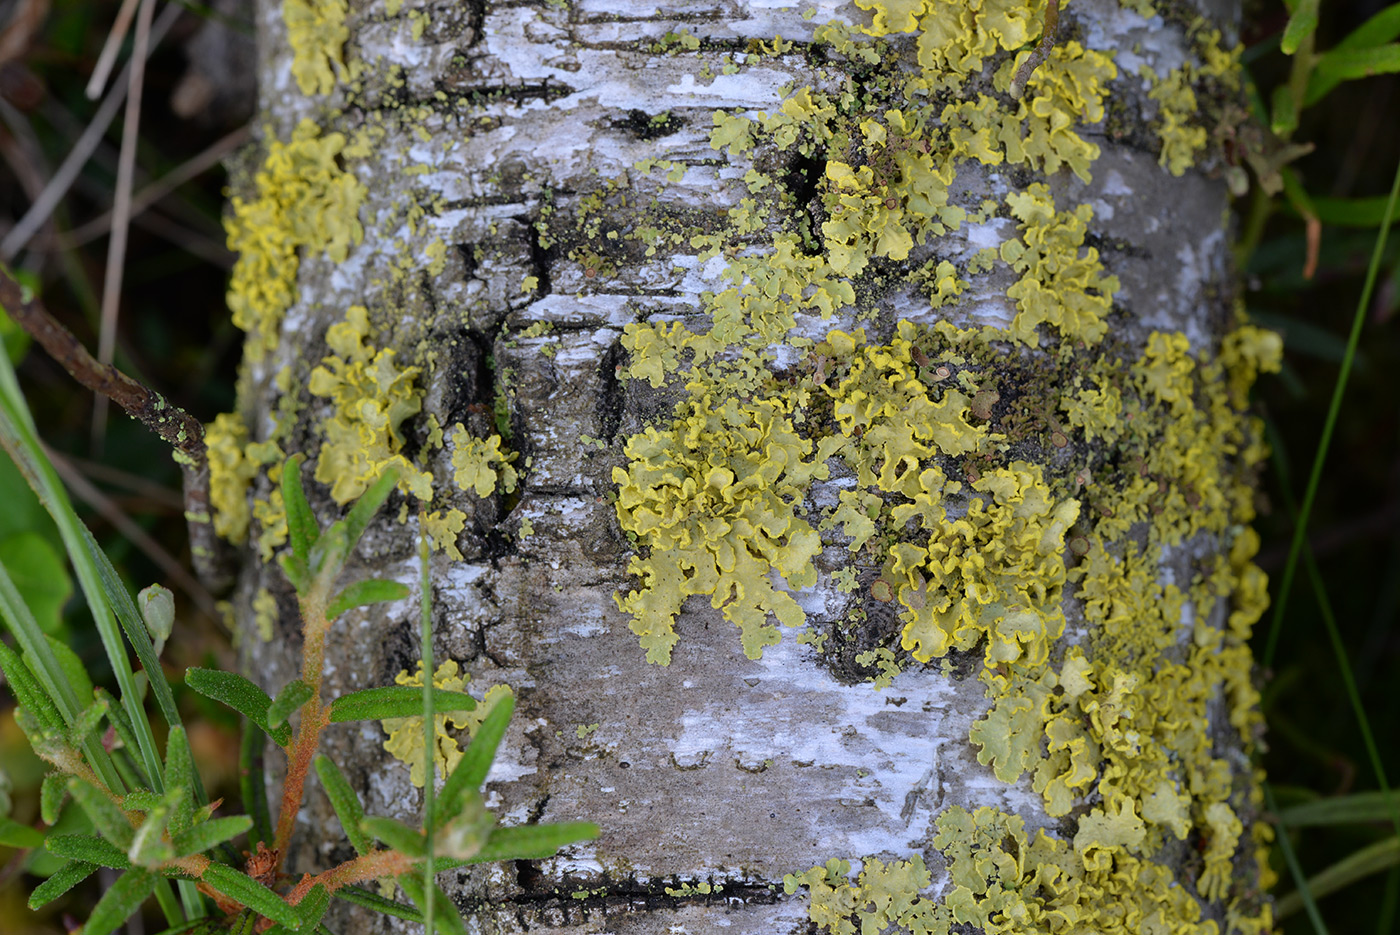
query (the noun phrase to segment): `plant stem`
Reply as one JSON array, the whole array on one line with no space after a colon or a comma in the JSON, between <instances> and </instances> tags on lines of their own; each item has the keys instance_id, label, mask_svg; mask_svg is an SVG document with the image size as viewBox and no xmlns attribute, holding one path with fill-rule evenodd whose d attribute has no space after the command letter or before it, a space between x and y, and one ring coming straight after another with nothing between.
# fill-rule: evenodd
<instances>
[{"instance_id":1,"label":"plant stem","mask_svg":"<svg viewBox=\"0 0 1400 935\"><path fill-rule=\"evenodd\" d=\"M329 584L318 579L300 601L303 621L303 656L302 677L313 693L301 710L298 734L287 749L288 761L282 801L273 846L278 855L278 867L285 858L302 801L306 776L318 747L320 735L328 722L328 710L322 707L321 694L324 666L325 641L329 625L326 615L326 594Z\"/></svg>"}]
</instances>

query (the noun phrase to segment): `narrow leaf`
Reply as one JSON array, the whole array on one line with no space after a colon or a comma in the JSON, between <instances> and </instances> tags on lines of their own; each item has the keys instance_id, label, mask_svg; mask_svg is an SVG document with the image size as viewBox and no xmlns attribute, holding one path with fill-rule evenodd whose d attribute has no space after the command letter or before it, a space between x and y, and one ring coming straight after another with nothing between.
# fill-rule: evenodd
<instances>
[{"instance_id":1,"label":"narrow leaf","mask_svg":"<svg viewBox=\"0 0 1400 935\"><path fill-rule=\"evenodd\" d=\"M68 734L69 743L76 748L82 746L93 732L97 730L108 711L108 704L104 699L99 698L94 701L79 714Z\"/></svg>"},{"instance_id":2,"label":"narrow leaf","mask_svg":"<svg viewBox=\"0 0 1400 935\"><path fill-rule=\"evenodd\" d=\"M313 693L312 688L301 679L297 679L284 686L268 709L268 721L271 727L275 729L285 723L290 716L310 699Z\"/></svg>"},{"instance_id":3,"label":"narrow leaf","mask_svg":"<svg viewBox=\"0 0 1400 935\"><path fill-rule=\"evenodd\" d=\"M1400 71L1400 43L1388 43L1383 45L1353 50L1332 50L1317 58L1316 71L1320 77L1347 80L1357 79L1385 73Z\"/></svg>"},{"instance_id":4,"label":"narrow leaf","mask_svg":"<svg viewBox=\"0 0 1400 935\"><path fill-rule=\"evenodd\" d=\"M484 718L471 742L446 782L435 803L435 823L445 822L455 815L468 793L478 792L485 781L499 744L505 733L514 710L514 695L505 695Z\"/></svg>"},{"instance_id":5,"label":"narrow leaf","mask_svg":"<svg viewBox=\"0 0 1400 935\"><path fill-rule=\"evenodd\" d=\"M249 843L254 845L258 842L272 842L273 836L263 764L265 732L254 723L244 719L240 750L239 771L240 793L243 806L253 822L253 832Z\"/></svg>"},{"instance_id":6,"label":"narrow leaf","mask_svg":"<svg viewBox=\"0 0 1400 935\"><path fill-rule=\"evenodd\" d=\"M377 579L367 579L349 585L333 598L327 609L326 614L328 620L333 620L347 611L357 607L380 602L401 600L409 595L409 589L400 582Z\"/></svg>"},{"instance_id":7,"label":"narrow leaf","mask_svg":"<svg viewBox=\"0 0 1400 935\"><path fill-rule=\"evenodd\" d=\"M165 796L148 789L135 789L122 797L122 807L127 810L147 812L159 806L165 802Z\"/></svg>"},{"instance_id":8,"label":"narrow leaf","mask_svg":"<svg viewBox=\"0 0 1400 935\"><path fill-rule=\"evenodd\" d=\"M196 785L196 773L186 733L183 727L176 726L170 730L167 742L164 781L166 790L171 796L169 803L171 807L170 830L171 834L178 834L189 828L192 821L193 805L189 792Z\"/></svg>"},{"instance_id":9,"label":"narrow leaf","mask_svg":"<svg viewBox=\"0 0 1400 935\"><path fill-rule=\"evenodd\" d=\"M128 752L135 756L141 749L132 724L120 702L105 689L100 686L94 689L96 697L105 700L108 706L107 715L118 739ZM159 778L146 776L142 778L145 784L151 784ZM144 763L135 760L138 769L144 770Z\"/></svg>"},{"instance_id":10,"label":"narrow leaf","mask_svg":"<svg viewBox=\"0 0 1400 935\"><path fill-rule=\"evenodd\" d=\"M211 863L200 879L214 890L236 901L257 913L294 931L299 931L301 927L301 918L296 909L288 904L274 891L248 876L219 863Z\"/></svg>"},{"instance_id":11,"label":"narrow leaf","mask_svg":"<svg viewBox=\"0 0 1400 935\"><path fill-rule=\"evenodd\" d=\"M1372 47L1388 43L1400 36L1400 5L1391 4L1371 17L1340 41L1334 48L1340 50L1354 50Z\"/></svg>"},{"instance_id":12,"label":"narrow leaf","mask_svg":"<svg viewBox=\"0 0 1400 935\"><path fill-rule=\"evenodd\" d=\"M134 829L124 813L110 797L87 781L78 777L70 777L68 784L69 791L87 814L100 835L122 849L130 847L134 834Z\"/></svg>"},{"instance_id":13,"label":"narrow leaf","mask_svg":"<svg viewBox=\"0 0 1400 935\"><path fill-rule=\"evenodd\" d=\"M426 851L426 841L421 833L394 819L377 816L366 816L360 820L360 827L368 834L378 839L392 849L414 858L423 856Z\"/></svg>"},{"instance_id":14,"label":"narrow leaf","mask_svg":"<svg viewBox=\"0 0 1400 935\"><path fill-rule=\"evenodd\" d=\"M455 905L440 888L433 884L433 923L448 935L466 935L465 926ZM427 902L427 890L421 877L409 874L397 878L404 891L419 908L423 909Z\"/></svg>"},{"instance_id":15,"label":"narrow leaf","mask_svg":"<svg viewBox=\"0 0 1400 935\"><path fill-rule=\"evenodd\" d=\"M309 559L311 549L319 535L319 528L304 493L301 476L301 466L306 458L302 453L291 455L283 465L281 484L288 526L289 540L293 556L304 566Z\"/></svg>"},{"instance_id":16,"label":"narrow leaf","mask_svg":"<svg viewBox=\"0 0 1400 935\"><path fill-rule=\"evenodd\" d=\"M467 865L506 860L537 860L552 857L560 847L598 837L600 831L597 825L586 822L566 822L553 824L497 828L487 843L477 855L468 859L440 859L441 871Z\"/></svg>"},{"instance_id":17,"label":"narrow leaf","mask_svg":"<svg viewBox=\"0 0 1400 935\"><path fill-rule=\"evenodd\" d=\"M346 552L353 552L368 525L395 487L399 476L396 468L389 467L352 506L349 512L342 521L346 534Z\"/></svg>"},{"instance_id":18,"label":"narrow leaf","mask_svg":"<svg viewBox=\"0 0 1400 935\"><path fill-rule=\"evenodd\" d=\"M302 918L302 928L306 930L312 930L318 925L328 909L331 898L330 892L321 884L316 884L295 907Z\"/></svg>"},{"instance_id":19,"label":"narrow leaf","mask_svg":"<svg viewBox=\"0 0 1400 935\"><path fill-rule=\"evenodd\" d=\"M42 782L40 792L40 812L42 820L50 826L57 824L62 808L67 796L66 776L58 773L52 773L45 776Z\"/></svg>"},{"instance_id":20,"label":"narrow leaf","mask_svg":"<svg viewBox=\"0 0 1400 935\"><path fill-rule=\"evenodd\" d=\"M192 667L186 670L186 684L192 689L237 711L255 723L279 745L284 747L291 741L291 729L284 724L275 729L269 724L268 713L272 700L260 688L243 676L219 670Z\"/></svg>"},{"instance_id":21,"label":"narrow leaf","mask_svg":"<svg viewBox=\"0 0 1400 935\"><path fill-rule=\"evenodd\" d=\"M28 899L28 907L32 910L37 910L62 895L87 878L97 869L97 864L75 861L65 865L34 889Z\"/></svg>"},{"instance_id":22,"label":"narrow leaf","mask_svg":"<svg viewBox=\"0 0 1400 935\"><path fill-rule=\"evenodd\" d=\"M44 635L80 707L89 704L93 698L94 687L90 676L78 655L69 645L49 634Z\"/></svg>"},{"instance_id":23,"label":"narrow leaf","mask_svg":"<svg viewBox=\"0 0 1400 935\"><path fill-rule=\"evenodd\" d=\"M137 828L128 852L128 857L134 865L155 869L161 864L174 857L174 849L166 836L170 824L172 808L164 803L149 812L139 828Z\"/></svg>"},{"instance_id":24,"label":"narrow leaf","mask_svg":"<svg viewBox=\"0 0 1400 935\"><path fill-rule=\"evenodd\" d=\"M106 935L126 921L155 889L161 878L148 870L137 868L125 873L102 895L82 930L83 935Z\"/></svg>"},{"instance_id":25,"label":"narrow leaf","mask_svg":"<svg viewBox=\"0 0 1400 935\"><path fill-rule=\"evenodd\" d=\"M0 640L0 668L12 690L19 705L29 712L45 731L61 735L65 728L65 723L58 709L50 699L22 658L4 642Z\"/></svg>"},{"instance_id":26,"label":"narrow leaf","mask_svg":"<svg viewBox=\"0 0 1400 935\"><path fill-rule=\"evenodd\" d=\"M130 861L125 853L110 842L93 835L81 834L52 834L45 841L46 849L57 856L119 870L130 869Z\"/></svg>"},{"instance_id":27,"label":"narrow leaf","mask_svg":"<svg viewBox=\"0 0 1400 935\"><path fill-rule=\"evenodd\" d=\"M1387 822L1391 820L1389 797L1398 794L1373 791L1343 796L1323 798L1284 808L1279 815L1279 819L1291 827L1315 825L1332 825L1358 823Z\"/></svg>"},{"instance_id":28,"label":"narrow leaf","mask_svg":"<svg viewBox=\"0 0 1400 935\"><path fill-rule=\"evenodd\" d=\"M1382 871L1400 863L1400 837L1392 836L1357 850L1308 879L1305 887L1314 900L1335 892L1365 877ZM1302 888L1278 899L1276 903L1276 914L1279 919L1285 917L1303 908Z\"/></svg>"},{"instance_id":29,"label":"narrow leaf","mask_svg":"<svg viewBox=\"0 0 1400 935\"><path fill-rule=\"evenodd\" d=\"M358 796L334 760L322 754L317 756L314 763L320 781L345 832L358 854L363 855L372 849L373 843L369 835L359 826L364 816L362 805Z\"/></svg>"},{"instance_id":30,"label":"narrow leaf","mask_svg":"<svg viewBox=\"0 0 1400 935\"><path fill-rule=\"evenodd\" d=\"M346 886L336 890L335 897L355 905L408 921L422 924L424 920L422 913L414 907L381 896L376 893L357 886Z\"/></svg>"},{"instance_id":31,"label":"narrow leaf","mask_svg":"<svg viewBox=\"0 0 1400 935\"><path fill-rule=\"evenodd\" d=\"M1286 25L1280 45L1281 50L1287 55L1295 54L1303 40L1315 32L1317 26L1319 0L1298 0Z\"/></svg>"},{"instance_id":32,"label":"narrow leaf","mask_svg":"<svg viewBox=\"0 0 1400 935\"><path fill-rule=\"evenodd\" d=\"M184 832L175 836L173 841L177 858L205 852L251 829L254 823L249 816L240 815L214 819L195 826Z\"/></svg>"},{"instance_id":33,"label":"narrow leaf","mask_svg":"<svg viewBox=\"0 0 1400 935\"><path fill-rule=\"evenodd\" d=\"M375 720L421 716L423 697L423 688L406 685L396 685L362 690L336 698L330 706L329 720L334 723L361 720ZM436 714L474 710L477 703L469 694L434 688L433 695Z\"/></svg>"},{"instance_id":34,"label":"narrow leaf","mask_svg":"<svg viewBox=\"0 0 1400 935\"><path fill-rule=\"evenodd\" d=\"M45 839L43 833L27 825L22 824L6 817L0 817L0 846L22 849L32 849L42 846Z\"/></svg>"}]
</instances>

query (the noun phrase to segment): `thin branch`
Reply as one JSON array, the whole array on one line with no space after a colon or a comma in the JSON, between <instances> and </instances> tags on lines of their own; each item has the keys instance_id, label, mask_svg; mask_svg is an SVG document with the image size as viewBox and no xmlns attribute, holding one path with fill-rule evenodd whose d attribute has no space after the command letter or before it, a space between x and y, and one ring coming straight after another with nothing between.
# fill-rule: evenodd
<instances>
[{"instance_id":1,"label":"thin branch","mask_svg":"<svg viewBox=\"0 0 1400 935\"><path fill-rule=\"evenodd\" d=\"M1036 68L1047 58L1055 43L1055 38L1058 22L1058 0L1048 0L1041 41L1018 69L1009 87L1009 94L1016 99L1021 99L1027 83Z\"/></svg>"},{"instance_id":2,"label":"thin branch","mask_svg":"<svg viewBox=\"0 0 1400 935\"><path fill-rule=\"evenodd\" d=\"M198 420L157 393L115 369L94 359L72 333L51 317L39 301L0 266L0 307L83 386L113 401L175 448L175 459L182 469L185 497L185 510L196 571L209 589L216 593L226 588L232 576L227 569L227 549L214 532L210 516L209 471L203 428Z\"/></svg>"},{"instance_id":3,"label":"thin branch","mask_svg":"<svg viewBox=\"0 0 1400 935\"><path fill-rule=\"evenodd\" d=\"M124 0L109 32L85 91L86 96L91 100L95 100L100 96L116 60L117 55L131 23L138 0Z\"/></svg>"},{"instance_id":4,"label":"thin branch","mask_svg":"<svg viewBox=\"0 0 1400 935\"><path fill-rule=\"evenodd\" d=\"M112 228L106 265L101 310L97 361L103 364L112 364L127 243L130 224L132 192L144 81L144 66L150 43L150 30L155 0L142 0L137 19L114 199ZM100 451L105 434L107 398L99 395L93 412L92 439L94 449Z\"/></svg>"}]
</instances>

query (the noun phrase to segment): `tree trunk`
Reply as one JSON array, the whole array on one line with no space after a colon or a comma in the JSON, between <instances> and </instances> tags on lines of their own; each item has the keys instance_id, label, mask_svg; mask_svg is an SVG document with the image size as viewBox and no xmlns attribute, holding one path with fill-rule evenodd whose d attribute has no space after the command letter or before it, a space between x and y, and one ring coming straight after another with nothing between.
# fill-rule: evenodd
<instances>
[{"instance_id":1,"label":"tree trunk","mask_svg":"<svg viewBox=\"0 0 1400 935\"><path fill-rule=\"evenodd\" d=\"M246 548L235 601L244 665L271 691L297 676L295 602L273 558L287 535L275 481L284 455L306 452L313 508L328 522L390 463L406 473L351 570L414 583L420 506L433 541L435 654L471 676L473 692L511 685L519 707L487 787L502 823L591 819L603 836L554 858L442 875L475 932L875 931L1266 932L1270 927L1253 742L1259 728L1246 639L1265 602L1250 523L1259 431L1243 412L1254 373L1277 364L1278 340L1241 322L1229 265L1219 147L1238 119L1232 2L1074 0L1042 44L1043 0L775 3L555 0L532 3L288 0L259 7L263 140L234 177L230 241L242 251L229 302L248 338L237 414L220 418L210 436L219 529ZM347 614L334 628L326 665L331 692L390 684L418 660L414 600ZM414 819L421 796L373 723L333 728L327 744L372 813ZM323 794L313 788L290 869L314 871L350 854ZM336 932L401 931L404 924L357 913L335 920Z\"/></svg>"}]
</instances>

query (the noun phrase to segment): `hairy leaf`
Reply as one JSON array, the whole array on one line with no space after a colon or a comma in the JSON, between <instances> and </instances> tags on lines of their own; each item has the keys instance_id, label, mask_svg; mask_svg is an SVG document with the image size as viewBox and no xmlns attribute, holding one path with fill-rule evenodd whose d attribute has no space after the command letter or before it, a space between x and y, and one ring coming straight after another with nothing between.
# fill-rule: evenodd
<instances>
[{"instance_id":1,"label":"hairy leaf","mask_svg":"<svg viewBox=\"0 0 1400 935\"><path fill-rule=\"evenodd\" d=\"M362 690L335 699L330 706L329 720L334 723L361 720L377 720L418 716L422 714L423 690L420 686L396 685ZM469 711L476 708L476 700L466 693L434 688L433 694L435 713L440 714L458 711Z\"/></svg>"},{"instance_id":2,"label":"hairy leaf","mask_svg":"<svg viewBox=\"0 0 1400 935\"><path fill-rule=\"evenodd\" d=\"M350 584L334 597L327 608L326 615L328 620L333 620L353 608L374 603L400 600L408 596L410 590L400 582L378 579L367 579Z\"/></svg>"},{"instance_id":3,"label":"hairy leaf","mask_svg":"<svg viewBox=\"0 0 1400 935\"><path fill-rule=\"evenodd\" d=\"M205 852L224 842L232 839L252 828L253 822L249 816L240 815L214 819L197 825L182 833L175 836L173 841L177 857L182 857Z\"/></svg>"},{"instance_id":4,"label":"hairy leaf","mask_svg":"<svg viewBox=\"0 0 1400 935\"><path fill-rule=\"evenodd\" d=\"M81 834L52 834L45 841L46 849L58 856L119 870L127 869L132 865L126 853L108 841L93 835Z\"/></svg>"},{"instance_id":5,"label":"hairy leaf","mask_svg":"<svg viewBox=\"0 0 1400 935\"><path fill-rule=\"evenodd\" d=\"M289 717L312 697L313 689L301 679L297 679L284 686L268 709L268 723L274 729L285 723Z\"/></svg>"},{"instance_id":6,"label":"hairy leaf","mask_svg":"<svg viewBox=\"0 0 1400 935\"><path fill-rule=\"evenodd\" d=\"M485 780L496 752L513 713L515 697L507 694L498 701L483 720L471 742L444 785L435 802L433 823L441 824L453 817L461 807L467 793L478 792Z\"/></svg>"},{"instance_id":7,"label":"hairy leaf","mask_svg":"<svg viewBox=\"0 0 1400 935\"><path fill-rule=\"evenodd\" d=\"M84 779L77 777L69 777L68 790L87 814L100 835L122 849L130 848L134 835L134 829L124 813L105 793Z\"/></svg>"},{"instance_id":8,"label":"hairy leaf","mask_svg":"<svg viewBox=\"0 0 1400 935\"><path fill-rule=\"evenodd\" d=\"M391 848L410 857L422 857L426 852L426 841L421 833L394 819L380 816L367 816L361 819L360 826L368 834L378 839Z\"/></svg>"},{"instance_id":9,"label":"hairy leaf","mask_svg":"<svg viewBox=\"0 0 1400 935\"><path fill-rule=\"evenodd\" d=\"M217 892L229 897L257 913L294 931L301 930L301 917L294 907L287 904L277 893L250 877L219 863L211 863L200 879Z\"/></svg>"},{"instance_id":10,"label":"hairy leaf","mask_svg":"<svg viewBox=\"0 0 1400 935\"><path fill-rule=\"evenodd\" d=\"M87 878L98 868L96 864L79 861L73 861L65 865L34 889L28 899L28 907L32 910L36 910L62 895Z\"/></svg>"},{"instance_id":11,"label":"hairy leaf","mask_svg":"<svg viewBox=\"0 0 1400 935\"><path fill-rule=\"evenodd\" d=\"M273 701L260 688L243 676L219 670L192 667L186 670L186 685L203 695L226 705L247 717L261 728L280 746L285 746L291 741L291 729L284 724L274 729L268 721L268 712Z\"/></svg>"},{"instance_id":12,"label":"hairy leaf","mask_svg":"<svg viewBox=\"0 0 1400 935\"><path fill-rule=\"evenodd\" d=\"M414 907L381 896L376 893L357 886L347 886L336 890L335 897L365 908L408 921L422 924L424 920L422 913Z\"/></svg>"},{"instance_id":13,"label":"hairy leaf","mask_svg":"<svg viewBox=\"0 0 1400 935\"><path fill-rule=\"evenodd\" d=\"M97 903L82 930L83 935L108 935L114 929L122 924L139 909L140 905L155 889L160 879L158 875L141 868L135 868L122 875L102 896Z\"/></svg>"},{"instance_id":14,"label":"hairy leaf","mask_svg":"<svg viewBox=\"0 0 1400 935\"><path fill-rule=\"evenodd\" d=\"M315 768L339 821L357 853L363 855L373 848L372 838L360 827L364 814L361 802L341 770L330 758L319 754L314 761Z\"/></svg>"}]
</instances>

